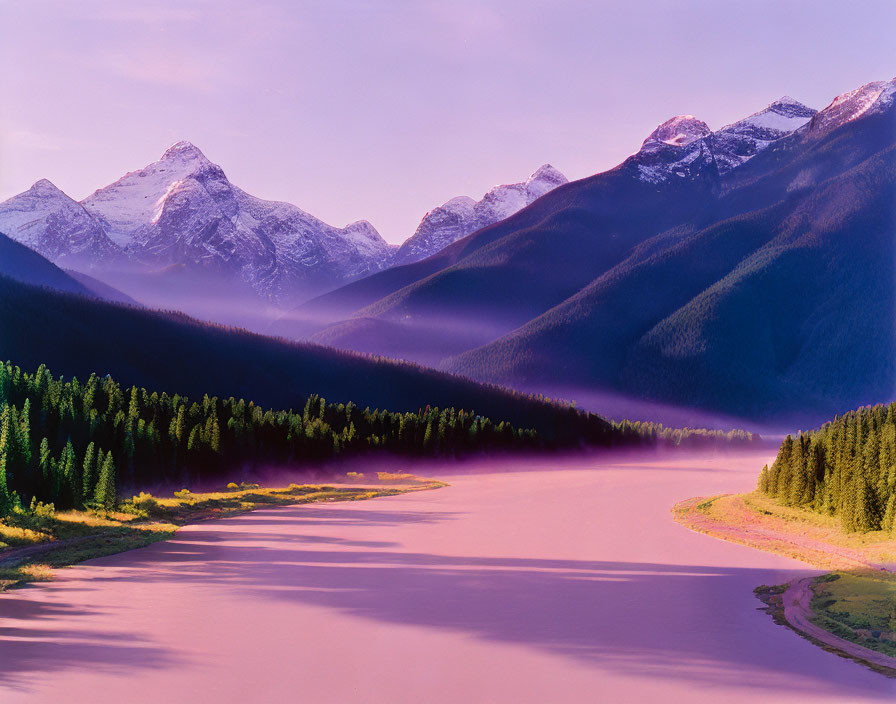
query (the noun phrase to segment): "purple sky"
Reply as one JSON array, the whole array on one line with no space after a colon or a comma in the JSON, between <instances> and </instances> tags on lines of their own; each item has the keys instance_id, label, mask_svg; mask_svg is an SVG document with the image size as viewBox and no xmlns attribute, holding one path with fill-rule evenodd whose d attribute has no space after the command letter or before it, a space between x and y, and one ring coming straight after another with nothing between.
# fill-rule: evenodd
<instances>
[{"instance_id":1,"label":"purple sky","mask_svg":"<svg viewBox=\"0 0 896 704\"><path fill-rule=\"evenodd\" d=\"M337 226L366 217L393 243L407 238L427 210L458 194L480 197L492 184L522 180L544 161L575 179L610 168L635 150L656 125L675 113L692 113L716 128L756 111L785 93L819 109L838 93L896 74L896 1L811 0L565 2L429 0L362 2L323 0L319 2L192 0L126 2L95 0L0 0L0 200L19 192L44 176L77 199L154 160L173 142L187 138L223 167L232 181L254 195L291 202Z\"/></svg>"}]
</instances>

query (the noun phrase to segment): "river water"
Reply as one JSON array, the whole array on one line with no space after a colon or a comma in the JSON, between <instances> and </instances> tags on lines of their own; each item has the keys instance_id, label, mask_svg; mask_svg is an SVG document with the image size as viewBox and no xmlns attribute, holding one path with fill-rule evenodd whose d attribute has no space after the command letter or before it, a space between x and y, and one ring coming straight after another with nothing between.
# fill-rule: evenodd
<instances>
[{"instance_id":1,"label":"river water","mask_svg":"<svg viewBox=\"0 0 896 704\"><path fill-rule=\"evenodd\" d=\"M811 645L761 612L752 588L812 573L801 563L690 532L672 521L669 507L685 497L751 489L766 455L754 453L568 459L464 466L462 474L445 467L449 488L369 501L276 508L182 529L173 540L61 571L59 580L0 595L0 703L245 702L509 703L540 702L838 702L894 700L895 682Z\"/></svg>"}]
</instances>

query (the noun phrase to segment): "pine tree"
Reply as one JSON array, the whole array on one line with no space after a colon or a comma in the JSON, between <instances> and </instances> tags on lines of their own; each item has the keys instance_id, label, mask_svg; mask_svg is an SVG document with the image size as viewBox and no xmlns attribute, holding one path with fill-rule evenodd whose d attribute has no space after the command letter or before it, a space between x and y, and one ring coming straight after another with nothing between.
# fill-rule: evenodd
<instances>
[{"instance_id":1,"label":"pine tree","mask_svg":"<svg viewBox=\"0 0 896 704\"><path fill-rule=\"evenodd\" d=\"M0 422L0 515L4 515L9 511L10 505L10 497L8 485L8 460L10 448L10 427L9 414L6 408L4 408Z\"/></svg>"},{"instance_id":2,"label":"pine tree","mask_svg":"<svg viewBox=\"0 0 896 704\"><path fill-rule=\"evenodd\" d=\"M97 478L97 456L94 442L90 441L86 449L82 466L82 475L83 495L86 497L93 497L95 493Z\"/></svg>"},{"instance_id":3,"label":"pine tree","mask_svg":"<svg viewBox=\"0 0 896 704\"><path fill-rule=\"evenodd\" d=\"M103 460L100 470L94 496L94 502L107 510L112 510L116 502L115 473L115 466L111 450Z\"/></svg>"}]
</instances>

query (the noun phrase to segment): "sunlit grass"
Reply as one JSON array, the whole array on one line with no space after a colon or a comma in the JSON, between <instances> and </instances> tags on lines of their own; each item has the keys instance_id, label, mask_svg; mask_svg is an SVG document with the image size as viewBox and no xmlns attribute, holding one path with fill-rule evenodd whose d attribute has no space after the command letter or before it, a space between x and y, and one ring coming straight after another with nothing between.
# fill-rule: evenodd
<instances>
[{"instance_id":1,"label":"sunlit grass","mask_svg":"<svg viewBox=\"0 0 896 704\"><path fill-rule=\"evenodd\" d=\"M225 490L195 493L185 488L168 497L156 497L143 492L121 503L116 511L74 511L56 512L50 507L41 507L40 512L19 511L0 522L0 590L34 581L45 581L52 576L52 568L70 565L92 558L118 553L171 537L180 526L196 521L237 515L264 506L291 505L323 501L354 501L442 487L444 483L419 479L411 475L388 475L380 482L391 484L387 487L291 484L286 487L263 488L256 484L228 484Z\"/></svg>"},{"instance_id":2,"label":"sunlit grass","mask_svg":"<svg viewBox=\"0 0 896 704\"><path fill-rule=\"evenodd\" d=\"M838 572L820 578L813 586L812 610L814 614L813 622L843 638L896 657L896 574L855 574Z\"/></svg>"},{"instance_id":3,"label":"sunlit grass","mask_svg":"<svg viewBox=\"0 0 896 704\"><path fill-rule=\"evenodd\" d=\"M772 499L757 492L747 494L714 496L684 501L672 508L677 521L694 530L800 560L823 569L854 569L896 562L896 535L882 531L863 533L847 533L842 530L837 519L800 508L782 506Z\"/></svg>"}]
</instances>

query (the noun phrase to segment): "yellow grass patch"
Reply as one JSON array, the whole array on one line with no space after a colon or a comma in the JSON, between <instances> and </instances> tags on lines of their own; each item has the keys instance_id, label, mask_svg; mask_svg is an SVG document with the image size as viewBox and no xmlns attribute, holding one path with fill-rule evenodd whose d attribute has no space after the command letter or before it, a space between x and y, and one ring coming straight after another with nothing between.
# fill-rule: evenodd
<instances>
[{"instance_id":1,"label":"yellow grass patch","mask_svg":"<svg viewBox=\"0 0 896 704\"><path fill-rule=\"evenodd\" d=\"M36 516L22 511L0 523L0 590L31 581L44 581L51 578L53 567L67 566L84 560L125 551L169 537L182 525L210 518L219 518L239 514L264 506L329 501L361 500L447 486L439 481L420 480L410 475L403 476L409 479L400 486L378 487L363 486L359 487L291 484L286 487L262 488L255 484L230 485L222 491L194 493L186 489L178 491L171 497L159 498L143 493L121 504L118 511L68 511Z\"/></svg>"},{"instance_id":2,"label":"yellow grass patch","mask_svg":"<svg viewBox=\"0 0 896 704\"><path fill-rule=\"evenodd\" d=\"M896 561L896 535L880 531L862 534L842 532L837 519L802 509L782 506L773 500L757 492L747 494L692 498L675 505L672 510L675 520L693 530L731 541L794 558L823 569L844 570L879 567Z\"/></svg>"}]
</instances>

